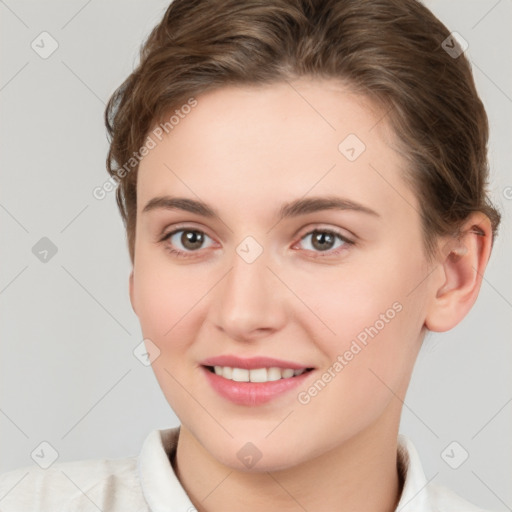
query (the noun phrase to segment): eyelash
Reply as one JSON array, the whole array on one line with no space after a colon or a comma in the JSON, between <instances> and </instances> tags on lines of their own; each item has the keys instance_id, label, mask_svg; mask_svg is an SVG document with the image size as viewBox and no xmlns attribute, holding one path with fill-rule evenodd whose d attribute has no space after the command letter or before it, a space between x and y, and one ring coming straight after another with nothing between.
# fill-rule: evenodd
<instances>
[{"instance_id":1,"label":"eyelash","mask_svg":"<svg viewBox=\"0 0 512 512\"><path fill-rule=\"evenodd\" d=\"M333 249L326 251L313 251L316 255L312 258L320 258L338 255L341 252L347 249L347 246L354 246L355 242L349 239L337 231L330 229L315 228L302 236L299 240L299 242L303 240L307 237L315 233L320 233L332 235L342 241L343 245L334 250ZM205 232L199 229L182 227L162 236L163 237L158 241L162 243L168 240L177 233L182 232L197 232L205 235L210 238ZM183 251L177 250L166 244L166 250L173 255L180 258L193 258L195 253L199 252L199 250L195 251Z\"/></svg>"}]
</instances>

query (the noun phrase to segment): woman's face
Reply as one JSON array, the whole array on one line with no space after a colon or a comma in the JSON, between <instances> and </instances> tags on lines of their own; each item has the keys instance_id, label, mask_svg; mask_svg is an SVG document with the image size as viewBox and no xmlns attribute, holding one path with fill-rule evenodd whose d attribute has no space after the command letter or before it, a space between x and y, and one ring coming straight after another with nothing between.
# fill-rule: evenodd
<instances>
[{"instance_id":1,"label":"woman's face","mask_svg":"<svg viewBox=\"0 0 512 512\"><path fill-rule=\"evenodd\" d=\"M261 87L226 87L197 97L197 105L180 109L168 134L161 126L149 134L156 144L139 166L134 270L130 283L131 299L150 353L157 354L153 367L162 390L182 424L215 459L233 468L251 469L246 455L260 458L254 470L287 468L325 453L353 439L397 426L401 404L421 342L428 301L433 289L423 251L418 200L400 176L406 162L387 145L393 140L383 112L332 81L303 80ZM268 357L278 361L255 360Z\"/></svg>"}]
</instances>

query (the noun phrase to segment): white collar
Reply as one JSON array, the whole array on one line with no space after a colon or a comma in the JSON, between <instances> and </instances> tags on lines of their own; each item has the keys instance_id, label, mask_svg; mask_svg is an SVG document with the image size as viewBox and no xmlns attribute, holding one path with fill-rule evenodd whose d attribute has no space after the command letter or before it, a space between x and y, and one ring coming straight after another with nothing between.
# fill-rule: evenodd
<instances>
[{"instance_id":1,"label":"white collar","mask_svg":"<svg viewBox=\"0 0 512 512\"><path fill-rule=\"evenodd\" d=\"M190 512L196 510L174 472L170 460L170 454L176 450L180 426L168 429L151 431L145 441L138 459L138 471L145 499L148 503L152 512ZM417 451L411 441L403 435L398 435L398 456L404 479L404 483L401 497L395 512L439 512L432 494L429 483L425 477ZM455 505L467 504L455 495L447 491L448 503ZM476 510L468 503L470 510Z\"/></svg>"},{"instance_id":2,"label":"white collar","mask_svg":"<svg viewBox=\"0 0 512 512\"><path fill-rule=\"evenodd\" d=\"M164 430L154 430L149 434L144 443L138 461L138 472L144 496L152 512L191 512L195 510L189 498L178 479L171 465L169 455L176 449L180 426Z\"/></svg>"},{"instance_id":3,"label":"white collar","mask_svg":"<svg viewBox=\"0 0 512 512\"><path fill-rule=\"evenodd\" d=\"M400 434L398 437L398 459L402 467L404 482L401 497L396 508L396 512L426 512L435 511L430 501L427 486L429 482L426 479L419 456L412 442L405 436Z\"/></svg>"}]
</instances>

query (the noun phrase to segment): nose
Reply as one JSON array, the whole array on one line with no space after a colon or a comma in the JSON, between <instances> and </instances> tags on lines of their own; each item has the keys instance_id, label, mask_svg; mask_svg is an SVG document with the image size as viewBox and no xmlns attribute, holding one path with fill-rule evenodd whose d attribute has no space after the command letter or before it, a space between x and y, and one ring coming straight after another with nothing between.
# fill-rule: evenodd
<instances>
[{"instance_id":1,"label":"nose","mask_svg":"<svg viewBox=\"0 0 512 512\"><path fill-rule=\"evenodd\" d=\"M227 336L238 341L249 341L268 336L282 328L286 320L286 298L284 294L283 286L268 266L268 262L264 252L261 256L251 263L247 262L236 253L233 255L231 269L216 288L216 292L211 303L211 318L218 329Z\"/></svg>"}]
</instances>

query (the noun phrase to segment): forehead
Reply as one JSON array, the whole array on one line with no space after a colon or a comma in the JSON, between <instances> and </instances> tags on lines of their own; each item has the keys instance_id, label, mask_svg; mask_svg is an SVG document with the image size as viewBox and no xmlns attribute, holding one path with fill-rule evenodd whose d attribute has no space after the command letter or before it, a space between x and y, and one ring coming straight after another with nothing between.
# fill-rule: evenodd
<instances>
[{"instance_id":1,"label":"forehead","mask_svg":"<svg viewBox=\"0 0 512 512\"><path fill-rule=\"evenodd\" d=\"M138 214L151 198L165 194L180 195L215 203L237 215L261 213L304 195L338 194L384 212L401 207L410 210L415 198L401 177L404 162L391 146L394 136L387 123L384 111L364 96L358 95L336 81L302 80L262 86L229 86L198 95L196 107L184 109L170 128L149 132L156 145L141 161L138 179Z\"/></svg>"}]
</instances>

